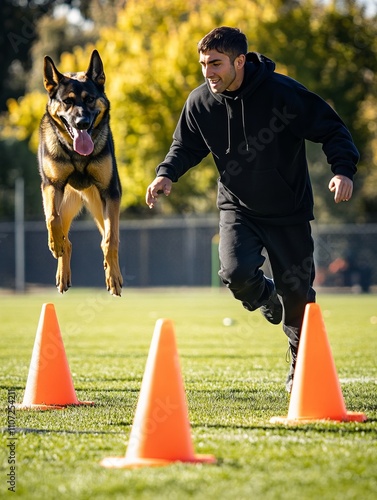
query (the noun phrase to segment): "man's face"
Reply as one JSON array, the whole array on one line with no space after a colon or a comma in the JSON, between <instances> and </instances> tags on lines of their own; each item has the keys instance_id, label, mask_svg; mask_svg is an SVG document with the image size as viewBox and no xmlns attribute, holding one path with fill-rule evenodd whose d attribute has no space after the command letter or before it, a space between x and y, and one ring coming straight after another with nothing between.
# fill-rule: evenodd
<instances>
[{"instance_id":1,"label":"man's face","mask_svg":"<svg viewBox=\"0 0 377 500\"><path fill-rule=\"evenodd\" d=\"M229 56L215 50L211 50L204 53L200 52L199 62L202 67L202 72L209 84L211 89L215 93L221 93L226 90L233 91L238 89L241 85L243 80L245 56L241 55L236 58L233 63L230 60Z\"/></svg>"}]
</instances>

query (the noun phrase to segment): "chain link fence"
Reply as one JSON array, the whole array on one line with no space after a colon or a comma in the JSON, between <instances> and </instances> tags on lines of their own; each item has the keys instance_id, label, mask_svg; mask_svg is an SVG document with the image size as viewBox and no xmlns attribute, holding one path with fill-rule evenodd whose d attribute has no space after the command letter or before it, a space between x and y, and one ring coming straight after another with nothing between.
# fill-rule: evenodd
<instances>
[{"instance_id":1,"label":"chain link fence","mask_svg":"<svg viewBox=\"0 0 377 500\"><path fill-rule=\"evenodd\" d=\"M120 264L125 283L127 287L214 286L213 271L217 264L214 260L213 243L218 232L218 216L191 217L122 221L120 227ZM316 286L331 289L349 289L355 292L368 292L377 289L377 224L359 225L321 225L314 222L312 226L315 243L315 258L317 271ZM104 287L103 261L100 245L100 234L92 221L77 220L72 225L70 236L73 245L71 266L72 270L72 286L77 287ZM23 229L24 266L23 271L25 288L55 285L56 262L47 248L47 231L44 222L26 222ZM14 223L0 223L0 288L16 289L16 233Z\"/></svg>"}]
</instances>

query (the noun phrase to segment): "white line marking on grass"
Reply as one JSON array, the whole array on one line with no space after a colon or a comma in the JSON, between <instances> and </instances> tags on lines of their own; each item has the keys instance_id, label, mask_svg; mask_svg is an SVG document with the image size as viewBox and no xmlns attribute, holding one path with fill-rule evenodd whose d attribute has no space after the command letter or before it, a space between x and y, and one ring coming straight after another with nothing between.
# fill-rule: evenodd
<instances>
[{"instance_id":1,"label":"white line marking on grass","mask_svg":"<svg viewBox=\"0 0 377 500\"><path fill-rule=\"evenodd\" d=\"M341 383L346 383L344 384L351 383L373 383L377 384L377 379L372 377L354 377L346 378L348 377L344 378L341 378L339 379Z\"/></svg>"}]
</instances>

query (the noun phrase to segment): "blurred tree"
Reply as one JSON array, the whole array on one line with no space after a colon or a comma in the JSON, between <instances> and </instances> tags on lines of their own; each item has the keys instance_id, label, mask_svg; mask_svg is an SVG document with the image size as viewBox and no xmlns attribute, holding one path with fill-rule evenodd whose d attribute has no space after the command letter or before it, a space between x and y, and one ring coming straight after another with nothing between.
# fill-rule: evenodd
<instances>
[{"instance_id":1,"label":"blurred tree","mask_svg":"<svg viewBox=\"0 0 377 500\"><path fill-rule=\"evenodd\" d=\"M86 13L87 13L87 17L93 21L97 29L104 26L115 26L116 24L118 14L125 6L128 0L86 0L87 4Z\"/></svg>"},{"instance_id":2,"label":"blurred tree","mask_svg":"<svg viewBox=\"0 0 377 500\"><path fill-rule=\"evenodd\" d=\"M46 15L37 22L37 30L39 34L38 40L34 43L31 52L31 57L33 62L32 67L28 75L28 80L26 86L28 92L36 90L44 92L43 81L43 60L45 55L49 55L56 63L60 60L62 53L73 53L76 48L79 52L79 47L84 47L89 44L93 44L99 38L99 34L94 28L92 23L85 23L83 26L79 19L76 23L71 22L64 16L53 17Z\"/></svg>"},{"instance_id":3,"label":"blurred tree","mask_svg":"<svg viewBox=\"0 0 377 500\"><path fill-rule=\"evenodd\" d=\"M40 188L40 179L36 165L36 161L35 154L31 152L27 142L9 138L0 140L0 156L2 164L0 171L0 221L5 220L12 220L14 217L14 192L15 182L17 178L23 178L25 183L25 220L35 220L35 216L39 218L43 217ZM4 168L6 166L10 168Z\"/></svg>"},{"instance_id":4,"label":"blurred tree","mask_svg":"<svg viewBox=\"0 0 377 500\"><path fill-rule=\"evenodd\" d=\"M377 104L377 89L375 88L374 94L367 97L360 105L359 119L362 126L367 128L366 137L369 139L363 151L363 183L360 192L360 210L363 215L363 219L367 222L377 222L377 197L376 193L377 189Z\"/></svg>"},{"instance_id":5,"label":"blurred tree","mask_svg":"<svg viewBox=\"0 0 377 500\"><path fill-rule=\"evenodd\" d=\"M8 99L9 115L0 117L0 156L2 165L0 171L0 219L12 218L14 214L14 205L13 201L15 180L19 177L25 178L25 218L31 220L43 214L40 189L40 177L38 171L36 153L38 145L38 124L47 100L43 94L36 92L25 95L20 101L13 99Z\"/></svg>"},{"instance_id":6,"label":"blurred tree","mask_svg":"<svg viewBox=\"0 0 377 500\"><path fill-rule=\"evenodd\" d=\"M350 221L350 219L361 221L377 220L377 202L370 197L370 186L371 176L375 170L371 168L370 142L373 125L370 111L366 114L363 102L367 101L371 110L377 108L377 57L377 27L376 18L367 17L363 6L353 0L346 0L342 2L333 1L327 8L309 1L299 5L295 4L282 6L276 19L258 25L257 36L259 43L259 50L269 52L278 63L278 69L299 80L311 90L319 94L333 106L340 115L350 130L361 155L358 174L355 178L355 196L349 206L334 206L333 199L326 192L331 173L324 156L315 145L308 145L317 212L321 214L320 219L327 222L339 220Z\"/></svg>"},{"instance_id":7,"label":"blurred tree","mask_svg":"<svg viewBox=\"0 0 377 500\"><path fill-rule=\"evenodd\" d=\"M84 48L89 44L93 45L100 37L102 26L113 27L116 23L118 12L124 7L126 0L73 0L64 2L66 8L55 9L55 15L48 14L39 19L36 23L36 30L38 37L33 44L30 52L32 63L32 67L28 74L26 86L26 91L43 90L43 81L42 77L43 67L43 58L47 53L54 61L58 61L64 52L73 53L75 48ZM75 6L75 10L69 10L69 5ZM67 71L72 70L67 67ZM86 67L81 67L80 70Z\"/></svg>"},{"instance_id":8,"label":"blurred tree","mask_svg":"<svg viewBox=\"0 0 377 500\"><path fill-rule=\"evenodd\" d=\"M9 97L16 98L24 94L28 80L28 73L34 64L31 55L31 50L35 41L43 34L37 22L44 16L50 19L54 11L60 6L65 5L69 8L73 6L77 9L81 9L82 16L86 17L91 8L91 2L99 3L108 5L108 10L111 10L111 6L120 0L1 0L0 5L0 112L6 110L6 102Z\"/></svg>"},{"instance_id":9,"label":"blurred tree","mask_svg":"<svg viewBox=\"0 0 377 500\"><path fill-rule=\"evenodd\" d=\"M27 78L26 76L31 67L31 60L29 56L29 52L37 35L35 24L39 18L51 9L52 0L38 3L38 4L31 0L20 1L14 0L2 0L0 3L0 111L6 110L6 102L9 97L18 97L24 93Z\"/></svg>"}]
</instances>

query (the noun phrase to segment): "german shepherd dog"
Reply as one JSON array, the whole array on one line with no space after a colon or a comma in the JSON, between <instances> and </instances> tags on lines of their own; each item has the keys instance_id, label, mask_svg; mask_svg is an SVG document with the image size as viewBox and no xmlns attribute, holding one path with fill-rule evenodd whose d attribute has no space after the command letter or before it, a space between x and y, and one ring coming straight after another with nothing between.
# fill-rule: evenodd
<instances>
[{"instance_id":1,"label":"german shepherd dog","mask_svg":"<svg viewBox=\"0 0 377 500\"><path fill-rule=\"evenodd\" d=\"M70 263L72 247L68 235L72 221L84 205L90 211L102 236L101 246L104 258L105 281L108 291L113 295L120 296L123 282L118 260L121 187L115 158L113 140L109 122L109 111L110 105L104 91L105 76L101 59L98 52L94 50L91 56L89 66L86 72L70 73L61 74L56 68L52 59L46 55L44 59L44 86L50 96L40 126L40 139L38 157L44 210L48 235L48 246L53 255L58 261L56 280L56 285L60 293L66 292L71 285L71 276Z\"/></svg>"}]
</instances>

